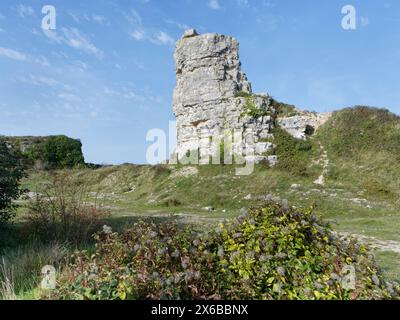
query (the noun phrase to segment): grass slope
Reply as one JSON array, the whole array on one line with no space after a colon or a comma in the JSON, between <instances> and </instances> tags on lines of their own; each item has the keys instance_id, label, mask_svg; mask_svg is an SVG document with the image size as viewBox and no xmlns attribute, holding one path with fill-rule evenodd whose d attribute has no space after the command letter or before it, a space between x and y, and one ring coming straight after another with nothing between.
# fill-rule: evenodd
<instances>
[{"instance_id":1,"label":"grass slope","mask_svg":"<svg viewBox=\"0 0 400 320\"><path fill-rule=\"evenodd\" d=\"M86 168L67 170L76 180L89 185L94 198L101 200L112 209L113 214L108 223L116 229L125 229L144 216L162 220L171 219L186 222L200 222L204 225L213 224L222 219L236 217L239 213L240 208L259 204L266 199L287 200L289 204L304 207L314 206L318 215L331 222L335 230L363 236L376 247L376 258L390 278L400 280L399 264L395 261L400 254L400 217L399 213L400 175L400 118L382 109L355 107L335 112L308 142L296 140L279 128L275 129L276 152L282 159L276 168L271 169L261 165L257 166L253 174L248 176L236 176L234 166L214 166L210 165L189 167L164 165L152 166L127 164L100 168L95 170ZM32 172L23 184L34 192L49 179L49 173ZM321 159L322 152L321 145L327 153L329 163L324 185L317 185L313 183L322 172ZM23 224L25 212L22 206L16 223ZM214 211L205 210L204 207L214 207Z\"/></svg>"}]
</instances>

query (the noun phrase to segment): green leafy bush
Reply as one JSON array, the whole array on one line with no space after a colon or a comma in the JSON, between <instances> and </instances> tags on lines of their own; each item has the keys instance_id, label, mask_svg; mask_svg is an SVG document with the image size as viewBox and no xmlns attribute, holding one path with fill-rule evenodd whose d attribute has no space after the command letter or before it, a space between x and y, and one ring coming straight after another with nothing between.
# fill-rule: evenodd
<instances>
[{"instance_id":1,"label":"green leafy bush","mask_svg":"<svg viewBox=\"0 0 400 320\"><path fill-rule=\"evenodd\" d=\"M298 112L297 110L296 112L296 107L293 105L288 104L280 102L274 99L271 99L271 106L275 109L277 117L278 116L284 117L288 117L295 116Z\"/></svg>"},{"instance_id":2,"label":"green leafy bush","mask_svg":"<svg viewBox=\"0 0 400 320\"><path fill-rule=\"evenodd\" d=\"M23 170L17 158L11 153L6 144L6 143L0 140L0 223L11 219L15 215L15 211L16 207L13 201L14 200L18 199L22 191L19 187L20 181L23 176Z\"/></svg>"},{"instance_id":3,"label":"green leafy bush","mask_svg":"<svg viewBox=\"0 0 400 320\"><path fill-rule=\"evenodd\" d=\"M70 168L84 164L84 158L82 152L82 145L80 141L63 136L50 136L43 140L41 143L33 145L31 149L28 152L28 156L33 162L42 161L47 166L53 169L56 168Z\"/></svg>"},{"instance_id":4,"label":"green leafy bush","mask_svg":"<svg viewBox=\"0 0 400 320\"><path fill-rule=\"evenodd\" d=\"M248 92L240 91L236 92L235 95L236 99L238 97L242 97L247 98L252 96L252 94Z\"/></svg>"},{"instance_id":5,"label":"green leafy bush","mask_svg":"<svg viewBox=\"0 0 400 320\"><path fill-rule=\"evenodd\" d=\"M257 119L267 114L266 110L263 109L256 106L254 99L254 96L249 96L245 98L245 114L255 119Z\"/></svg>"},{"instance_id":6,"label":"green leafy bush","mask_svg":"<svg viewBox=\"0 0 400 320\"><path fill-rule=\"evenodd\" d=\"M77 252L62 276L54 297L62 299L386 299L397 297L398 287L388 283L381 276L368 249L351 238L341 237L316 218L312 211L284 207L278 204L269 203L262 207L249 210L233 222L222 224L217 228L201 232L189 227L181 229L172 223L155 224L147 222L136 223L132 229L120 235L105 227L103 232L96 235L97 245L94 253ZM348 268L355 268L354 287L345 286Z\"/></svg>"},{"instance_id":7,"label":"green leafy bush","mask_svg":"<svg viewBox=\"0 0 400 320\"><path fill-rule=\"evenodd\" d=\"M311 157L313 152L313 142L309 140L305 140L297 139L293 137L288 133L277 125L273 128L274 139L274 143L276 146L274 150L275 153L278 157L279 161L276 167L283 170L290 172L292 174L302 176L309 176L310 174L309 165L311 161Z\"/></svg>"}]
</instances>

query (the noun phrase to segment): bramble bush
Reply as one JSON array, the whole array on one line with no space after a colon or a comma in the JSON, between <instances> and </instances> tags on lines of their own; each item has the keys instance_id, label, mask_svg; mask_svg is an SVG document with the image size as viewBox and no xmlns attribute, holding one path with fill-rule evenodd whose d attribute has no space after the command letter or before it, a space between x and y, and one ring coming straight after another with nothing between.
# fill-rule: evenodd
<instances>
[{"instance_id":1,"label":"bramble bush","mask_svg":"<svg viewBox=\"0 0 400 320\"><path fill-rule=\"evenodd\" d=\"M271 203L261 207L251 209L234 221L219 225L215 230L197 231L192 227L180 228L172 223L157 224L142 221L134 225L132 229L122 234L113 233L108 227L96 235L97 244L94 253L90 254L84 251L75 253L70 264L61 277L53 298L66 299L390 299L398 297L399 287L383 279L368 249L353 239L339 236L313 214L311 210L301 210ZM355 287L346 286L347 267L352 266L355 272Z\"/></svg>"},{"instance_id":2,"label":"bramble bush","mask_svg":"<svg viewBox=\"0 0 400 320\"><path fill-rule=\"evenodd\" d=\"M34 198L29 201L28 208L27 224L25 230L29 236L46 241L67 241L74 244L81 244L93 240L92 236L95 232L99 231L104 223L104 219L109 215L109 210L100 203L97 198L91 197L87 185L73 180L71 176L68 172L50 174L50 181L39 189Z\"/></svg>"}]
</instances>

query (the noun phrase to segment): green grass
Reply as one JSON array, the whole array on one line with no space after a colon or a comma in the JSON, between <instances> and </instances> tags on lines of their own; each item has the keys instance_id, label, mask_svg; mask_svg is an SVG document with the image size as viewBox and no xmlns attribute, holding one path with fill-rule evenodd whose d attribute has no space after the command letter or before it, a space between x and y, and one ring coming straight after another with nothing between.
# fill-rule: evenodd
<instances>
[{"instance_id":1,"label":"green grass","mask_svg":"<svg viewBox=\"0 0 400 320\"><path fill-rule=\"evenodd\" d=\"M26 299L36 291L41 280L41 270L44 265L52 265L60 268L62 261L69 255L70 251L65 245L57 243L47 244L33 243L10 248L0 253L0 299L12 298L11 294L1 290L2 284L9 281L13 292L17 298L22 298Z\"/></svg>"},{"instance_id":2,"label":"green grass","mask_svg":"<svg viewBox=\"0 0 400 320\"><path fill-rule=\"evenodd\" d=\"M197 166L198 174L186 177L178 175L184 166L150 166L129 164L92 169L85 168L68 170L79 183L89 185L94 199L101 201L111 209L112 215L106 222L118 231L126 229L139 219L148 217L156 221L177 220L183 223L197 222L203 225L216 225L219 220L232 218L239 214L240 208L260 204L266 197L288 201L291 205L307 207L314 206L317 214L332 223L334 230L386 240L400 241L400 162L400 122L398 117L384 110L359 107L336 112L316 133L309 141L301 141L293 138L278 128L274 132L280 163L276 168L271 169L261 165L256 167L254 173L248 176L236 176L234 165L211 165ZM18 261L21 248L33 246L16 232L23 226L26 215L23 200L15 224L5 232L0 232L0 244L6 247L7 255ZM400 280L398 253L377 251L376 255L378 262L392 279ZM49 180L49 173L32 171L24 181L24 186L34 191ZM329 164L324 186L316 186L313 182L323 170L316 162L321 155L320 145L324 146L328 156ZM25 292L34 292L34 288L17 290L20 297ZM207 212L203 207L214 207L215 211ZM363 200L357 204L357 199Z\"/></svg>"},{"instance_id":3,"label":"green grass","mask_svg":"<svg viewBox=\"0 0 400 320\"><path fill-rule=\"evenodd\" d=\"M399 281L400 277L400 254L390 251L379 251L375 253L375 258L377 262L382 269L383 273L388 279L393 280Z\"/></svg>"}]
</instances>

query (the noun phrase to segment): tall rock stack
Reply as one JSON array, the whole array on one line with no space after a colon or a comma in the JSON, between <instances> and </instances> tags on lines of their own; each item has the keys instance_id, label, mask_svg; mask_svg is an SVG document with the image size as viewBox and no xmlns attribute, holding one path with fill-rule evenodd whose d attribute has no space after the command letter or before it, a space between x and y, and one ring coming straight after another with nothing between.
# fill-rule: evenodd
<instances>
[{"instance_id":1,"label":"tall rock stack","mask_svg":"<svg viewBox=\"0 0 400 320\"><path fill-rule=\"evenodd\" d=\"M188 151L199 150L201 155L210 155L214 152L211 148L209 141L211 136L223 136L227 129L237 132L241 135L242 142L234 144L234 152L246 155L248 161L258 162L262 160L268 160L272 164L276 161L276 157L270 155L273 145L269 141L272 137L271 133L274 111L270 104L270 98L266 95L253 95L251 85L248 81L246 76L241 70L241 64L239 60L239 43L233 38L228 36L216 34L208 34L198 35L196 31L192 29L185 32L182 38L177 42L175 54L176 72L177 83L174 91L173 108L176 117L177 133L177 147L175 152L180 158L186 155Z\"/></svg>"}]
</instances>

